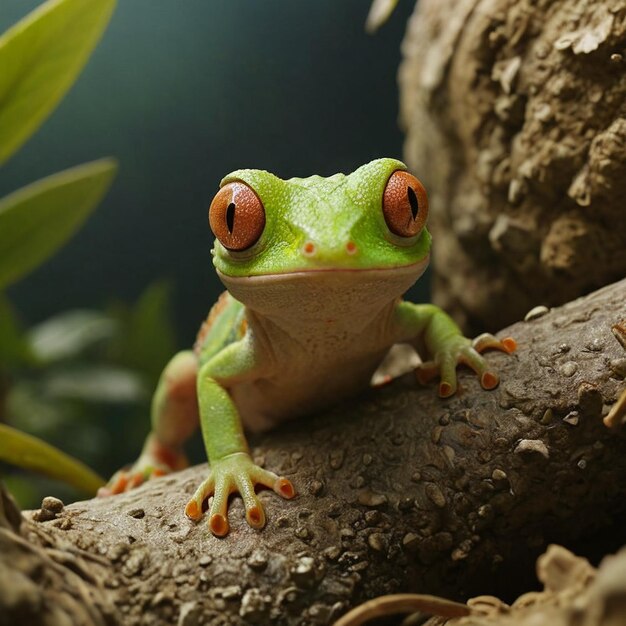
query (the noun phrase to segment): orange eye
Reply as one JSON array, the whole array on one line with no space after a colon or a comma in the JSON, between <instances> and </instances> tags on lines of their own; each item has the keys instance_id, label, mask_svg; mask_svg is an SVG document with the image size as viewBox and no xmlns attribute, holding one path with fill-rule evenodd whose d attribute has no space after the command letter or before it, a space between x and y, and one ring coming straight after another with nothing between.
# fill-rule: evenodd
<instances>
[{"instance_id":1,"label":"orange eye","mask_svg":"<svg viewBox=\"0 0 626 626\"><path fill-rule=\"evenodd\" d=\"M406 171L397 170L393 173L388 181L383 194L382 209L386 223L391 232L401 237L412 237L418 234L423 228L426 222L428 214L428 202L426 190L418 179Z\"/></svg>"},{"instance_id":2,"label":"orange eye","mask_svg":"<svg viewBox=\"0 0 626 626\"><path fill-rule=\"evenodd\" d=\"M252 188L242 182L231 182L221 188L212 201L209 211L209 221L211 229L222 245L229 250L236 251L242 251L248 249L258 241L264 229L265 223L265 212L262 202Z\"/></svg>"}]
</instances>

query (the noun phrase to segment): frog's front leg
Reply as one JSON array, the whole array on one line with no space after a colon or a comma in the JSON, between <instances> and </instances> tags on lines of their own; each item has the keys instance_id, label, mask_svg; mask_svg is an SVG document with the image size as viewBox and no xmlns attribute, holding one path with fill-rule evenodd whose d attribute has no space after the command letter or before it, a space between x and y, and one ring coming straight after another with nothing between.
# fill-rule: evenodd
<instances>
[{"instance_id":1,"label":"frog's front leg","mask_svg":"<svg viewBox=\"0 0 626 626\"><path fill-rule=\"evenodd\" d=\"M483 389L493 389L499 384L499 378L496 372L491 371L487 362L481 354L484 350L493 349L511 353L516 349L516 341L510 337L500 340L490 334L483 334L473 340L464 337L455 322L439 307L429 304L420 305L402 301L395 308L395 320L399 327L401 341L418 343L422 341L428 351L430 359L417 367L416 374L419 382L425 384L440 375L439 393L440 397L448 397L454 394L457 388L456 368L458 364L466 364L478 374Z\"/></svg>"},{"instance_id":2,"label":"frog's front leg","mask_svg":"<svg viewBox=\"0 0 626 626\"><path fill-rule=\"evenodd\" d=\"M238 410L227 390L228 386L249 376L254 368L253 355L245 338L228 346L202 366L199 372L197 385L201 427L206 450L210 465L210 472L186 506L185 513L196 522L202 517L202 504L207 497L214 495L209 512L209 528L215 536L225 536L228 531L228 498L231 493L238 492L242 497L246 511L246 518L250 526L259 529L265 525L265 514L261 503L255 492L255 485L259 484L270 488L284 498L289 499L296 494L290 481L258 466L251 459Z\"/></svg>"}]
</instances>

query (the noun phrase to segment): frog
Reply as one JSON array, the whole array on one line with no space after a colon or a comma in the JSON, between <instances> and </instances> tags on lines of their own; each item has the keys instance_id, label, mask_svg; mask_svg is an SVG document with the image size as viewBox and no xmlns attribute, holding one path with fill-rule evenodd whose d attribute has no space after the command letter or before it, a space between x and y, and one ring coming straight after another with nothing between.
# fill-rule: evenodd
<instances>
[{"instance_id":1,"label":"frog","mask_svg":"<svg viewBox=\"0 0 626 626\"><path fill-rule=\"evenodd\" d=\"M185 506L186 517L196 522L204 517L203 506L208 499L208 528L216 538L229 533L229 495L237 492L244 503L246 520L252 529L263 529L267 517L256 490L266 487L288 501L297 494L291 481L254 462L245 432L265 432L286 420L303 419L324 408L360 395L370 386L373 374L392 346L405 343L420 350L423 360L415 369L417 381L425 385L439 377L438 395L445 400L457 391L457 365L472 367L485 390L495 389L500 379L482 353L490 348L511 354L516 348L514 339L485 333L472 340L465 337L453 319L436 305L413 303L401 297L425 272L430 259L431 237L427 228L428 196L423 184L396 158L378 158L347 174L284 179L262 169L239 169L224 177L207 213L215 241L211 253L217 275L226 288L202 325L193 348L176 354L163 370L151 403L151 429L138 459L129 469L119 470L99 492L100 497L117 494L188 465L183 445L200 425L209 464L208 473Z\"/></svg>"}]
</instances>

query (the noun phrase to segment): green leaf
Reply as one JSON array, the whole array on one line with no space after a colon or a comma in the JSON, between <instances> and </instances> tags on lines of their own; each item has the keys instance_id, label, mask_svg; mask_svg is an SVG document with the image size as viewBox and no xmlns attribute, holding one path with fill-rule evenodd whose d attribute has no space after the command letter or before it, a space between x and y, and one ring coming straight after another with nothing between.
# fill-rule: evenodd
<instances>
[{"instance_id":1,"label":"green leaf","mask_svg":"<svg viewBox=\"0 0 626 626\"><path fill-rule=\"evenodd\" d=\"M113 159L102 159L66 170L33 183L0 200L0 290L37 267L63 245L80 226L102 198L112 181L117 165Z\"/></svg>"},{"instance_id":2,"label":"green leaf","mask_svg":"<svg viewBox=\"0 0 626 626\"><path fill-rule=\"evenodd\" d=\"M30 329L28 335L32 350L40 360L46 363L50 363L78 356L87 349L100 342L113 336L117 328L117 322L103 312L89 310L71 310L57 315L45 321Z\"/></svg>"},{"instance_id":3,"label":"green leaf","mask_svg":"<svg viewBox=\"0 0 626 626\"><path fill-rule=\"evenodd\" d=\"M95 493L105 482L102 478L81 462L73 458L56 448L37 438L12 428L4 424L0 424L0 460L24 469L35 471L55 479L65 482L86 493Z\"/></svg>"},{"instance_id":4,"label":"green leaf","mask_svg":"<svg viewBox=\"0 0 626 626\"><path fill-rule=\"evenodd\" d=\"M107 25L115 5L115 0L48 0L3 34L0 38L0 151L0 164L4 163L36 130L53 110L74 82L90 55Z\"/></svg>"},{"instance_id":5,"label":"green leaf","mask_svg":"<svg viewBox=\"0 0 626 626\"><path fill-rule=\"evenodd\" d=\"M9 301L3 294L0 294L0 370L4 367L12 367L26 365L32 365L36 363L36 359L34 354Z\"/></svg>"}]
</instances>

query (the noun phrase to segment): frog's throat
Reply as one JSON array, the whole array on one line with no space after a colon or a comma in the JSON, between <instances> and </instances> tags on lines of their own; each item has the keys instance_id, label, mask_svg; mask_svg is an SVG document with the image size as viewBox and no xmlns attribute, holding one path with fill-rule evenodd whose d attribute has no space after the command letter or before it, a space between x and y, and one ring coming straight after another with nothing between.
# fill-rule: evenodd
<instances>
[{"instance_id":1,"label":"frog's throat","mask_svg":"<svg viewBox=\"0 0 626 626\"><path fill-rule=\"evenodd\" d=\"M359 318L364 322L395 301L413 285L426 269L429 260L428 256L418 262L398 267L383 268L345 269L317 268L290 272L244 277L232 277L217 271L219 277L233 297L257 313L272 318L294 317L299 324L305 323L312 324L317 320L330 316L355 321Z\"/></svg>"}]
</instances>

